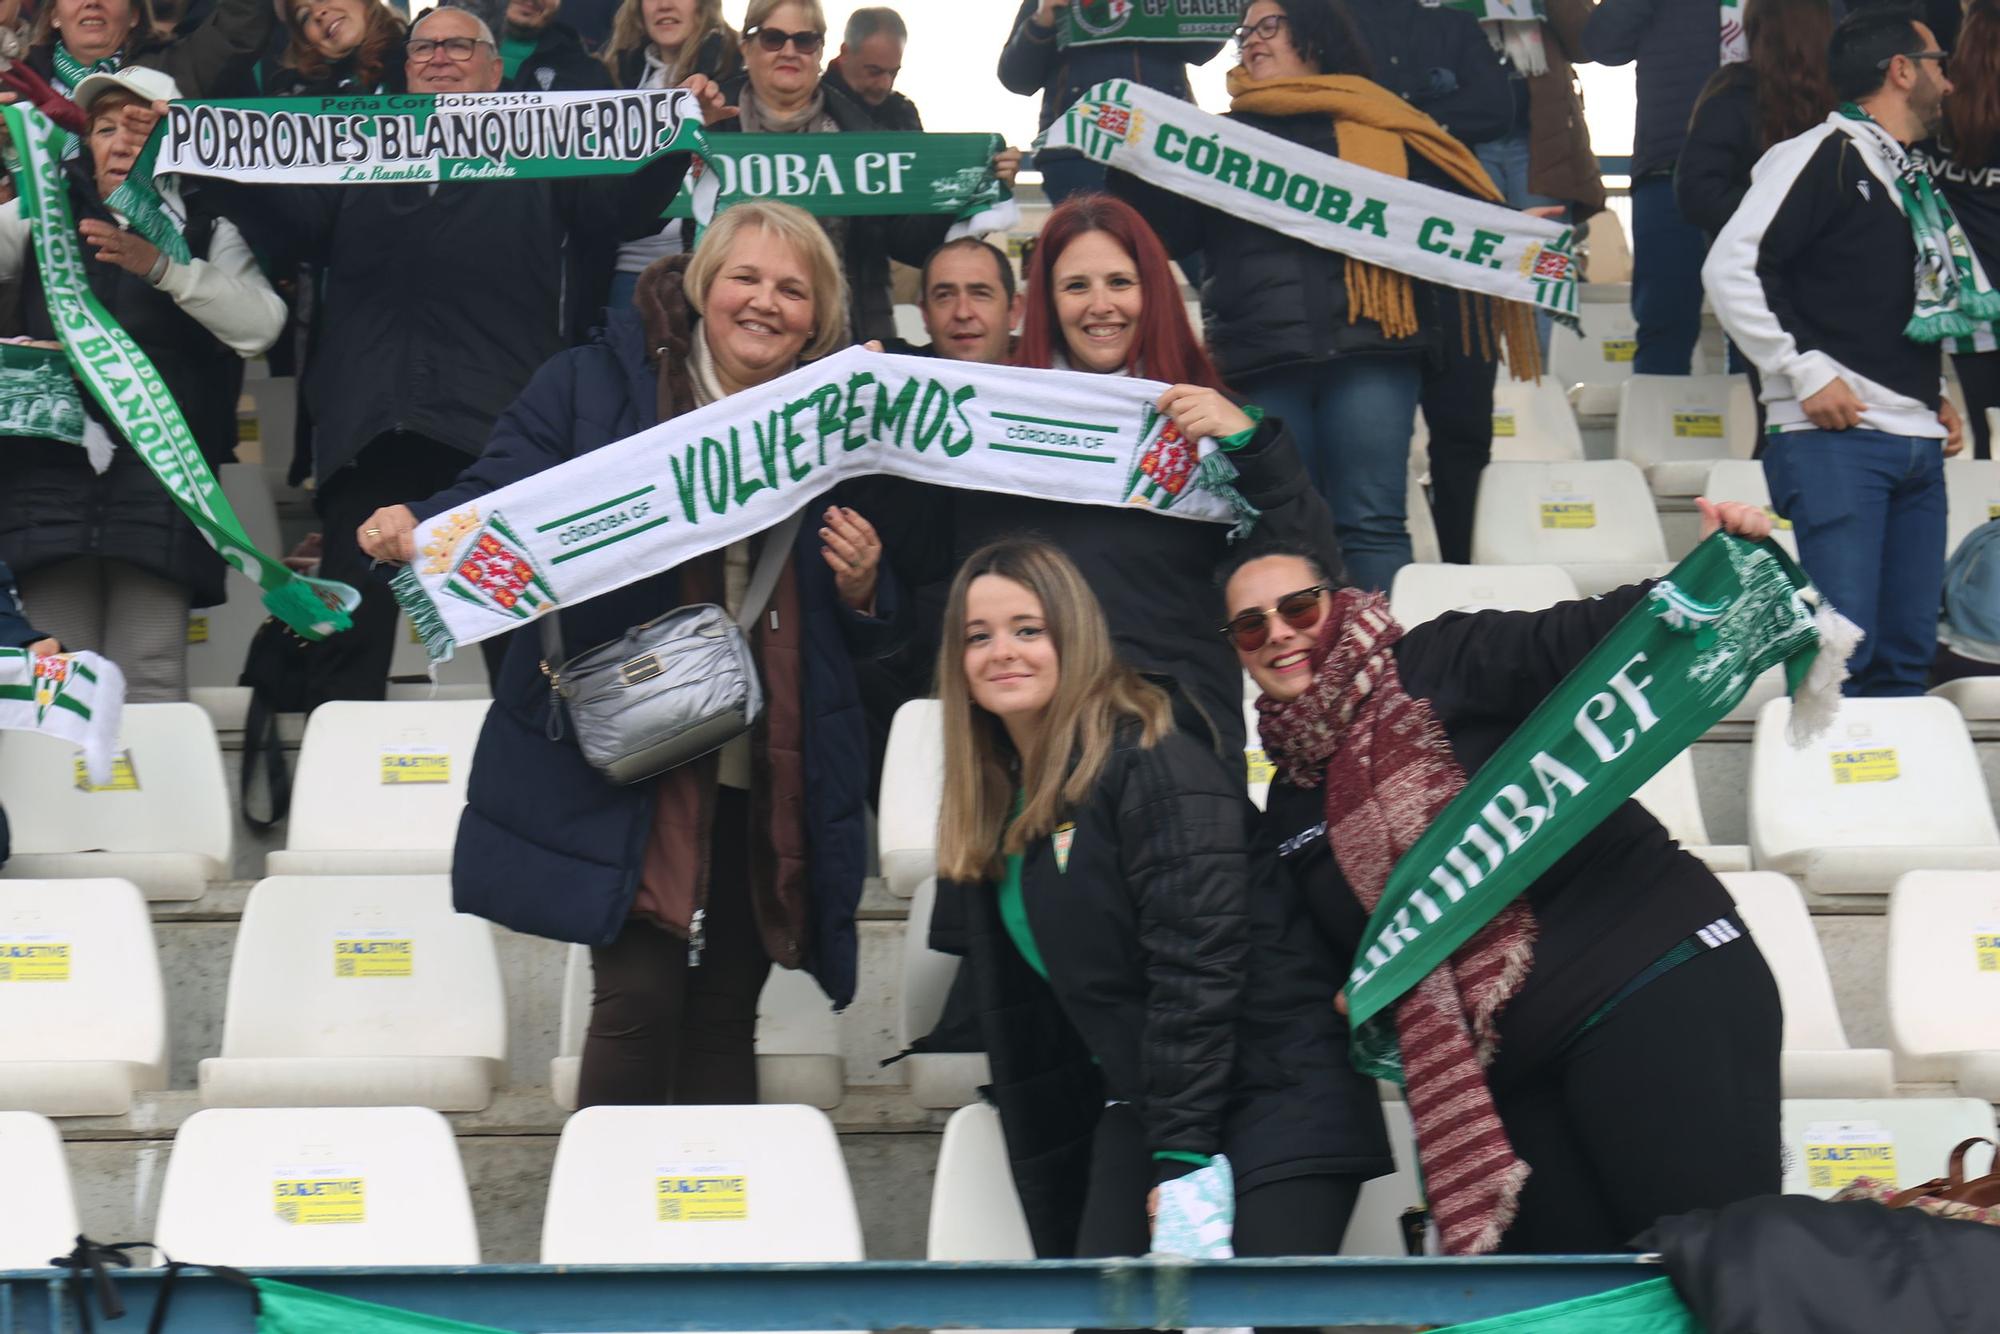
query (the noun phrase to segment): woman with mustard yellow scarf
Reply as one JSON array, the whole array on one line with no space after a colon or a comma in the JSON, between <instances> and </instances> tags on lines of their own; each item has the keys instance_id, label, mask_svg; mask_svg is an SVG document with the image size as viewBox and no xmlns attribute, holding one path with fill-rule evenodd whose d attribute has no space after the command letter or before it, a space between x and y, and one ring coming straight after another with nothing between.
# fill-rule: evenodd
<instances>
[{"instance_id":1,"label":"woman with mustard yellow scarf","mask_svg":"<svg viewBox=\"0 0 2000 1334\"><path fill-rule=\"evenodd\" d=\"M1533 335L1532 317L1329 251L1222 211L1199 206L1113 168L1109 188L1137 206L1175 256L1201 251L1208 267L1202 298L1209 352L1231 386L1291 427L1314 481L1332 510L1348 575L1358 588L1387 591L1396 571L1412 560L1406 510L1408 456L1426 359L1441 353L1439 301L1469 301L1468 335L1488 357ZM1230 118L1364 167L1496 203L1501 197L1471 151L1426 115L1371 80L1367 51L1341 0L1253 0L1236 32L1242 62L1229 73Z\"/></svg>"}]
</instances>

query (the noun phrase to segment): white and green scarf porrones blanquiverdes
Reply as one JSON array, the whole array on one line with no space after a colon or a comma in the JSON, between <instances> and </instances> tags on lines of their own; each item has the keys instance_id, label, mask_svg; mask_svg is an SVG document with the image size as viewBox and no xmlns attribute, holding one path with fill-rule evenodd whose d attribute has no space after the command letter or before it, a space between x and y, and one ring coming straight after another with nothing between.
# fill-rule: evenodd
<instances>
[{"instance_id":1,"label":"white and green scarf porrones blanquiverdes","mask_svg":"<svg viewBox=\"0 0 2000 1334\"><path fill-rule=\"evenodd\" d=\"M1065 498L1070 503L1147 509L1189 521L1244 526L1256 517L1234 489L1235 467L1214 441L1189 441L1154 406L1166 385L1135 378L899 356L853 347L756 388L748 389L511 485L418 526L415 562L395 580L396 591L433 658L514 628L555 606L579 603L767 530L844 478L880 473L947 487Z\"/></svg>"}]
</instances>

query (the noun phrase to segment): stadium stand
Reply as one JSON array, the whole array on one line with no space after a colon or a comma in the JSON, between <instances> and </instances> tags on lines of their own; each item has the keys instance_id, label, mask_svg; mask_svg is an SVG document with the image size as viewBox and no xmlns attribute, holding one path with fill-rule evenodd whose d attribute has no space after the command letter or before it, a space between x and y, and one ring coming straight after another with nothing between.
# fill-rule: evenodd
<instances>
[{"instance_id":1,"label":"stadium stand","mask_svg":"<svg viewBox=\"0 0 2000 1334\"><path fill-rule=\"evenodd\" d=\"M909 917L903 936L900 981L897 997L897 1039L902 1050L932 1031L941 1015L961 961L955 956L931 949L928 942L936 891L935 877L923 881L911 902ZM981 1052L911 1053L899 1062L907 1070L911 1099L922 1108L961 1108L978 1101L980 1087L991 1080L987 1057Z\"/></svg>"},{"instance_id":2,"label":"stadium stand","mask_svg":"<svg viewBox=\"0 0 2000 1334\"><path fill-rule=\"evenodd\" d=\"M1385 1100L1381 1104L1396 1169L1392 1174L1372 1180L1363 1186L1340 1253L1345 1256L1401 1257L1409 1253L1404 1240L1402 1217L1407 1210L1422 1206L1422 1191L1418 1175L1413 1124L1406 1102Z\"/></svg>"},{"instance_id":3,"label":"stadium stand","mask_svg":"<svg viewBox=\"0 0 2000 1334\"><path fill-rule=\"evenodd\" d=\"M62 1137L52 1121L30 1112L0 1112L0 1181L5 1183L6 1206L0 1209L0 1270L38 1268L70 1250L81 1229Z\"/></svg>"},{"instance_id":4,"label":"stadium stand","mask_svg":"<svg viewBox=\"0 0 2000 1334\"><path fill-rule=\"evenodd\" d=\"M998 1112L988 1104L976 1101L955 1111L946 1123L941 1140L931 1197L925 1258L938 1261L1016 1260L1034 1258L1033 1246L1014 1186Z\"/></svg>"},{"instance_id":5,"label":"stadium stand","mask_svg":"<svg viewBox=\"0 0 2000 1334\"><path fill-rule=\"evenodd\" d=\"M1861 1174L1907 1188L1942 1175L1952 1148L1969 1137L1994 1138L1996 1127L1993 1104L1978 1099L1905 1097L1876 1099L1786 1099L1782 1105L1783 1193L1829 1197Z\"/></svg>"},{"instance_id":6,"label":"stadium stand","mask_svg":"<svg viewBox=\"0 0 2000 1334\"><path fill-rule=\"evenodd\" d=\"M1788 554L1797 560L1797 540L1790 522L1775 513L1762 463L1754 459L1719 459L1711 464L1701 494L1714 501L1736 501L1756 505L1772 515L1774 525L1772 537Z\"/></svg>"},{"instance_id":7,"label":"stadium stand","mask_svg":"<svg viewBox=\"0 0 2000 1334\"><path fill-rule=\"evenodd\" d=\"M128 1111L137 1092L163 1089L167 1086L168 1048L164 990L152 923L138 889L118 878L0 882L0 1109L36 1112L49 1116L120 1115ZM13 1195L0 1175L0 1201Z\"/></svg>"},{"instance_id":8,"label":"stadium stand","mask_svg":"<svg viewBox=\"0 0 2000 1334\"><path fill-rule=\"evenodd\" d=\"M936 700L920 699L904 703L895 714L887 744L878 807L877 839L882 876L891 894L909 899L923 880L935 874L938 814L943 782L943 747L941 712Z\"/></svg>"},{"instance_id":9,"label":"stadium stand","mask_svg":"<svg viewBox=\"0 0 2000 1334\"><path fill-rule=\"evenodd\" d=\"M1740 871L1749 869L1749 848L1739 845L1715 845L1711 843L1701 808L1694 766L1690 755L1684 751L1676 756L1634 794L1635 798L1659 819L1676 842L1715 871Z\"/></svg>"},{"instance_id":10,"label":"stadium stand","mask_svg":"<svg viewBox=\"0 0 2000 1334\"><path fill-rule=\"evenodd\" d=\"M221 751L210 716L192 703L129 704L122 712L119 763L109 786L91 788L74 748L49 736L19 731L0 734L0 806L8 811L15 848L0 877L15 879L117 878L133 882L149 900L199 899L208 883L230 874L234 828Z\"/></svg>"},{"instance_id":11,"label":"stadium stand","mask_svg":"<svg viewBox=\"0 0 2000 1334\"><path fill-rule=\"evenodd\" d=\"M507 1039L506 1007L491 924L452 910L449 879L442 876L274 877L255 885L245 906L230 968L221 1055L199 1063L199 1087L205 1107L328 1106L422 1106L445 1112L486 1108L504 1074Z\"/></svg>"},{"instance_id":12,"label":"stadium stand","mask_svg":"<svg viewBox=\"0 0 2000 1334\"><path fill-rule=\"evenodd\" d=\"M1994 518L2000 518L2000 459L1979 460L1962 457L1946 469L1947 509L1946 553L1953 552L1971 531Z\"/></svg>"},{"instance_id":13,"label":"stadium stand","mask_svg":"<svg viewBox=\"0 0 2000 1334\"><path fill-rule=\"evenodd\" d=\"M1561 565L1583 595L1593 595L1664 572L1669 567L1665 540L1646 480L1634 464L1622 460L1574 462L1518 462L1489 464L1483 473L1475 516L1472 555L1474 565Z\"/></svg>"},{"instance_id":14,"label":"stadium stand","mask_svg":"<svg viewBox=\"0 0 2000 1334\"><path fill-rule=\"evenodd\" d=\"M1991 1102L2000 1098L2000 873L1922 870L1901 876L1891 893L1888 920L1887 1004L1891 1032L1906 1078L1936 1077L1952 1080L1963 1094Z\"/></svg>"},{"instance_id":15,"label":"stadium stand","mask_svg":"<svg viewBox=\"0 0 2000 1334\"><path fill-rule=\"evenodd\" d=\"M1929 693L1950 702L1968 722L1989 723L2000 720L2000 676L1971 676L1945 682L1933 688Z\"/></svg>"},{"instance_id":16,"label":"stadium stand","mask_svg":"<svg viewBox=\"0 0 2000 1334\"><path fill-rule=\"evenodd\" d=\"M474 1265L482 1256L460 1157L449 1124L435 1110L407 1107L313 1108L206 1109L188 1116L175 1138L161 1190L154 1240L169 1256L237 1266Z\"/></svg>"},{"instance_id":17,"label":"stadium stand","mask_svg":"<svg viewBox=\"0 0 2000 1334\"><path fill-rule=\"evenodd\" d=\"M1450 611L1471 611L1491 609L1538 610L1578 597L1575 584L1564 570L1554 565L1488 565L1409 564L1397 572L1390 591L1391 613L1406 630Z\"/></svg>"},{"instance_id":18,"label":"stadium stand","mask_svg":"<svg viewBox=\"0 0 2000 1334\"><path fill-rule=\"evenodd\" d=\"M1755 444L1755 410L1746 376L1634 375L1622 385L1615 437L1617 456L1641 466L1654 496L1685 497L1701 493L1715 460L1730 457L1748 459Z\"/></svg>"}]
</instances>

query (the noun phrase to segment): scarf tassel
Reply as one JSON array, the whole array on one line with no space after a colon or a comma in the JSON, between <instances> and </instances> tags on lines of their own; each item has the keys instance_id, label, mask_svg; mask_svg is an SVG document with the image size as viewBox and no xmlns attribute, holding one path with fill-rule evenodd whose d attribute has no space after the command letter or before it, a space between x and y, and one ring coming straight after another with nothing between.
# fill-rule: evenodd
<instances>
[{"instance_id":1,"label":"scarf tassel","mask_svg":"<svg viewBox=\"0 0 2000 1334\"><path fill-rule=\"evenodd\" d=\"M1243 538L1252 531L1262 512L1247 501L1235 484L1240 474L1225 452L1217 449L1201 460L1192 477L1193 485L1223 500L1238 518L1227 536L1232 543Z\"/></svg>"},{"instance_id":2,"label":"scarf tassel","mask_svg":"<svg viewBox=\"0 0 2000 1334\"><path fill-rule=\"evenodd\" d=\"M1792 690L1793 705L1788 728L1788 741L1797 749L1810 744L1830 728L1842 702L1842 686L1849 676L1848 662L1866 635L1862 629L1835 609L1816 589L1801 595L1814 602L1813 619L1821 644Z\"/></svg>"}]
</instances>

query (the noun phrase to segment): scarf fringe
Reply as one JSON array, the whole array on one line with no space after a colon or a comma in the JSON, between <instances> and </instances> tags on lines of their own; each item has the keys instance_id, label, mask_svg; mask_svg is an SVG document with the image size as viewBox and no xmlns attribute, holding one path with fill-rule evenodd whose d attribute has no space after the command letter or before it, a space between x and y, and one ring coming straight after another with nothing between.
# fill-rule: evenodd
<instances>
[{"instance_id":1,"label":"scarf fringe","mask_svg":"<svg viewBox=\"0 0 2000 1334\"><path fill-rule=\"evenodd\" d=\"M1235 484L1240 473L1226 453L1218 449L1211 452L1199 463L1192 477L1192 484L1225 501L1238 518L1229 531L1228 540L1234 542L1248 536L1261 516L1261 511L1247 501Z\"/></svg>"},{"instance_id":2,"label":"scarf fringe","mask_svg":"<svg viewBox=\"0 0 2000 1334\"><path fill-rule=\"evenodd\" d=\"M1793 695L1793 706L1788 727L1788 741L1797 749L1812 743L1829 729L1840 709L1842 699L1841 686L1849 678L1848 662L1866 634L1822 597L1812 617L1821 642L1805 677Z\"/></svg>"}]
</instances>

